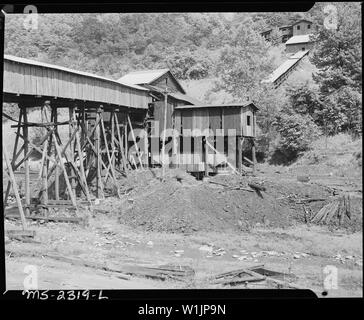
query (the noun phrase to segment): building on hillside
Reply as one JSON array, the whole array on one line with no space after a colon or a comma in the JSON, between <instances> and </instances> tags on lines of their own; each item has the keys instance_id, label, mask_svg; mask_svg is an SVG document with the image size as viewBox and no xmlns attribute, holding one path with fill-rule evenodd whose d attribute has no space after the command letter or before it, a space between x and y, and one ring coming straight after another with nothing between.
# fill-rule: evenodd
<instances>
[{"instance_id":1,"label":"building on hillside","mask_svg":"<svg viewBox=\"0 0 364 320\"><path fill-rule=\"evenodd\" d=\"M286 26L282 26L277 29L281 32L281 39L272 39L272 33L273 29L269 29L264 31L260 33L266 40L271 41L276 41L280 40L281 43L285 43L293 34L293 30L291 26L287 25Z\"/></svg>"},{"instance_id":2,"label":"building on hillside","mask_svg":"<svg viewBox=\"0 0 364 320\"><path fill-rule=\"evenodd\" d=\"M294 36L311 34L313 29L313 25L312 21L306 20L307 19L303 19L298 21L291 26L292 28L293 37Z\"/></svg>"},{"instance_id":3,"label":"building on hillside","mask_svg":"<svg viewBox=\"0 0 364 320\"><path fill-rule=\"evenodd\" d=\"M164 161L168 161L170 165L184 168L191 173L206 174L216 171L219 166L226 165L234 170L242 168L242 153L245 149L245 159L251 158L249 165L255 162L255 147L254 143L256 122L255 115L258 108L251 102L230 105L206 105L194 98L187 95L183 87L169 69L134 71L117 80L122 83L141 86L149 90L153 100L149 105L148 112L144 120L143 126L147 128L149 139L148 162L149 166L160 165ZM162 141L153 135L162 133L164 129L164 119L166 119L166 128L178 131L178 138L173 140L173 148L166 159L157 154L153 154L150 147L154 144L161 146ZM166 145L171 143L172 136L167 136ZM222 150L218 149L221 142L223 146ZM189 128L193 132L187 133ZM235 134L231 129L235 129ZM205 133L210 130L209 134Z\"/></svg>"},{"instance_id":4,"label":"building on hillside","mask_svg":"<svg viewBox=\"0 0 364 320\"><path fill-rule=\"evenodd\" d=\"M282 35L281 40L282 43L286 43L291 37L299 35L304 35L312 33L313 28L313 24L310 20L302 19L298 21L291 25L287 25L281 26L278 28ZM260 33L266 40L271 41L275 41L278 39L272 39L272 35L273 29L269 29L264 31Z\"/></svg>"},{"instance_id":5,"label":"building on hillside","mask_svg":"<svg viewBox=\"0 0 364 320\"><path fill-rule=\"evenodd\" d=\"M246 101L245 103L197 105L177 106L174 113L174 128L178 133L178 137L176 150L178 167L182 168L189 172L204 172L206 176L211 172L218 173L220 168L236 168L240 172L243 163L252 164L256 162L255 157L256 116L258 108L252 101Z\"/></svg>"},{"instance_id":6,"label":"building on hillside","mask_svg":"<svg viewBox=\"0 0 364 320\"><path fill-rule=\"evenodd\" d=\"M169 69L156 69L152 70L144 70L131 72L118 79L117 82L133 85L139 85L149 90L154 102L149 105L147 117L143 120L159 120L159 131L161 132L164 127L165 94L167 88L167 115L166 128L172 128L172 115L175 107L181 105L200 104L201 102L187 95L185 90Z\"/></svg>"},{"instance_id":7,"label":"building on hillside","mask_svg":"<svg viewBox=\"0 0 364 320\"><path fill-rule=\"evenodd\" d=\"M308 50L312 49L313 45L312 36L311 34L307 34L303 35L297 35L290 38L286 43L286 53L289 54L294 54L300 51L304 52Z\"/></svg>"}]
</instances>

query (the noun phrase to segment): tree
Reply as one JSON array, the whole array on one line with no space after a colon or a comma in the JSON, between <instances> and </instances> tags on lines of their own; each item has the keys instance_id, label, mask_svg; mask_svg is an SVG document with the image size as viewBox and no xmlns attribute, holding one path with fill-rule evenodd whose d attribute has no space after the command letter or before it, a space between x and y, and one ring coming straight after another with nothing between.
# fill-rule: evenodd
<instances>
[{"instance_id":1,"label":"tree","mask_svg":"<svg viewBox=\"0 0 364 320\"><path fill-rule=\"evenodd\" d=\"M361 119L362 100L361 96L362 90L362 57L361 50L362 46L361 33L361 4L357 3L334 3L337 10L337 25L335 29L327 29L324 24L321 24L319 31L314 38L316 45L311 60L314 65L318 68L318 72L314 75L314 79L319 86L321 106L319 113L322 122L325 122L326 132L332 134L342 131L349 131L356 134L361 133L361 122L354 119Z\"/></svg>"},{"instance_id":2,"label":"tree","mask_svg":"<svg viewBox=\"0 0 364 320\"><path fill-rule=\"evenodd\" d=\"M249 20L234 30L231 43L223 48L220 54L219 64L217 70L220 80L220 87L237 98L242 99L252 95L260 84L261 80L273 70L272 60L267 53L270 45L265 41L253 27L253 22Z\"/></svg>"}]
</instances>

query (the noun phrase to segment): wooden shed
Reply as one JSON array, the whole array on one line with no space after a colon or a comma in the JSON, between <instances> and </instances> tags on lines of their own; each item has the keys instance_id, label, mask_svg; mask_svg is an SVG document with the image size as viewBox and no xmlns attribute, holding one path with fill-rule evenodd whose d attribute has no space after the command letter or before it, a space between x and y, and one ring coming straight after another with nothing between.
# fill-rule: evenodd
<instances>
[{"instance_id":1,"label":"wooden shed","mask_svg":"<svg viewBox=\"0 0 364 320\"><path fill-rule=\"evenodd\" d=\"M225 163L232 169L236 168L240 171L242 162L242 150L244 141L251 141L252 149L252 158L251 162L255 163L255 153L254 140L256 133L256 113L258 109L253 102L249 101L244 103L204 105L193 105L177 106L174 111L173 118L174 128L177 132L179 136L179 159L178 164L183 167L188 171L200 172L203 171L207 174L211 171L215 171L220 164ZM191 163L191 158L197 161ZM187 138L191 137L191 142ZM188 141L186 150L186 141Z\"/></svg>"},{"instance_id":2,"label":"wooden shed","mask_svg":"<svg viewBox=\"0 0 364 320\"><path fill-rule=\"evenodd\" d=\"M258 109L253 102L248 102L239 104L213 105L192 105L178 106L175 108L174 115L175 129L182 135L184 129L200 129L203 133L206 129L211 129L214 133L218 129L223 130L224 135L228 135L228 130L235 129L236 131L236 136L255 137L256 127L256 112ZM194 131L198 134L198 130Z\"/></svg>"}]
</instances>

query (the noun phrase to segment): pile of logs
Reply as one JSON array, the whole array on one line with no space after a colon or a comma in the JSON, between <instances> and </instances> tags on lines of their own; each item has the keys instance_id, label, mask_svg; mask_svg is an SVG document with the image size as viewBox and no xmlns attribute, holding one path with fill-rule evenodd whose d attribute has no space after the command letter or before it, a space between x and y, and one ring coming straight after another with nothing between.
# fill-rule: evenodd
<instances>
[{"instance_id":1,"label":"pile of logs","mask_svg":"<svg viewBox=\"0 0 364 320\"><path fill-rule=\"evenodd\" d=\"M344 195L327 204L319 210L317 214L311 219L311 222L316 223L323 223L327 224L334 218L339 219L340 226L344 221L345 215L351 220L350 199L350 195Z\"/></svg>"}]
</instances>

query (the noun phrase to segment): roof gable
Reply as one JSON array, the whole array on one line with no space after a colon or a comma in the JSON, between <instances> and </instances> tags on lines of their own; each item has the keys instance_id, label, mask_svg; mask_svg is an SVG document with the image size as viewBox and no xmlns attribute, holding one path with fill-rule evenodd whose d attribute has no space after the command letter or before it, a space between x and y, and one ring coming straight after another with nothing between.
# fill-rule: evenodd
<instances>
[{"instance_id":1,"label":"roof gable","mask_svg":"<svg viewBox=\"0 0 364 320\"><path fill-rule=\"evenodd\" d=\"M186 93L184 89L169 69L154 69L152 70L143 70L131 72L118 79L118 82L124 83L128 83L133 85L154 84L161 78L166 75L170 77L175 84L182 93Z\"/></svg>"},{"instance_id":2,"label":"roof gable","mask_svg":"<svg viewBox=\"0 0 364 320\"><path fill-rule=\"evenodd\" d=\"M292 24L292 26L293 26L299 23L304 22L311 23L312 25L312 21L306 19L302 19Z\"/></svg>"}]
</instances>

